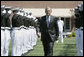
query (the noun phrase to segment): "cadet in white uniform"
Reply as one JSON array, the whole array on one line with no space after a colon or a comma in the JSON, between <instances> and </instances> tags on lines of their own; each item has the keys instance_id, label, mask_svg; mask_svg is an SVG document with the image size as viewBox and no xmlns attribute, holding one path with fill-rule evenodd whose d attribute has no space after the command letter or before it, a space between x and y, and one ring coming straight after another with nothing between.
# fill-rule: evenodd
<instances>
[{"instance_id":1,"label":"cadet in white uniform","mask_svg":"<svg viewBox=\"0 0 84 57\"><path fill-rule=\"evenodd\" d=\"M61 19L61 17L58 18L60 19L56 22L58 22L59 32L59 37L62 44L63 42L63 29L64 23Z\"/></svg>"},{"instance_id":2,"label":"cadet in white uniform","mask_svg":"<svg viewBox=\"0 0 84 57\"><path fill-rule=\"evenodd\" d=\"M6 51L5 56L8 56L9 50L9 46L11 38L10 34L11 28L10 20L10 16L12 12L11 11L11 7L5 7L6 13L4 16L5 18L5 53Z\"/></svg>"},{"instance_id":3,"label":"cadet in white uniform","mask_svg":"<svg viewBox=\"0 0 84 57\"><path fill-rule=\"evenodd\" d=\"M33 16L31 12L29 13L30 17L29 18L31 19L31 23L29 29L30 27L31 35L31 42L32 46L35 46L37 41L36 28L35 29L36 22L36 18Z\"/></svg>"},{"instance_id":4,"label":"cadet in white uniform","mask_svg":"<svg viewBox=\"0 0 84 57\"><path fill-rule=\"evenodd\" d=\"M5 19L3 18L5 13L7 12L3 9L5 9L5 5L2 5L1 8L1 56L4 56L4 51L5 41L4 43L5 37Z\"/></svg>"},{"instance_id":5,"label":"cadet in white uniform","mask_svg":"<svg viewBox=\"0 0 84 57\"><path fill-rule=\"evenodd\" d=\"M21 48L22 50L22 45L21 41L23 41L22 36L23 38L23 34L22 33L24 32L22 32L20 27L22 24L21 20L22 21L19 17L20 17L19 11L18 7L17 9L14 9L13 12L14 14L12 18L12 35L11 33L12 37L12 45L11 56L21 56L22 53Z\"/></svg>"},{"instance_id":6,"label":"cadet in white uniform","mask_svg":"<svg viewBox=\"0 0 84 57\"><path fill-rule=\"evenodd\" d=\"M4 43L0 45L2 46L1 49L2 51L1 52L2 54L0 55L4 56L8 56L9 50L10 38L11 40L10 33L11 28L10 25L10 18L11 10L10 12L11 8L12 7L5 7L5 12L3 12L4 14L3 13L2 23L3 23L1 27L2 28L4 29L2 30L1 31L1 43Z\"/></svg>"},{"instance_id":7,"label":"cadet in white uniform","mask_svg":"<svg viewBox=\"0 0 84 57\"><path fill-rule=\"evenodd\" d=\"M83 56L83 4L78 5L75 9L75 18L76 16L75 21L76 33L76 44L78 55L79 56Z\"/></svg>"},{"instance_id":8,"label":"cadet in white uniform","mask_svg":"<svg viewBox=\"0 0 84 57\"><path fill-rule=\"evenodd\" d=\"M26 18L27 16L26 23L27 30L25 31L27 31L26 34L27 35L26 38L27 42L26 43L28 53L30 49L31 51L33 48L31 44L31 35L34 35L30 33L32 32L31 31L29 27L31 22L31 20L30 22L31 18L29 18L29 14L27 12Z\"/></svg>"}]
</instances>

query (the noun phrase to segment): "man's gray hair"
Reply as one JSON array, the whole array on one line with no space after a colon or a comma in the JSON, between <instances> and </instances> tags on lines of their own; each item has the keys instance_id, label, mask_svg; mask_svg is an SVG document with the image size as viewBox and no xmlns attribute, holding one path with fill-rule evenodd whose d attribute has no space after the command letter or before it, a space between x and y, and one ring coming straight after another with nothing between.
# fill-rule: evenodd
<instances>
[{"instance_id":1,"label":"man's gray hair","mask_svg":"<svg viewBox=\"0 0 84 57\"><path fill-rule=\"evenodd\" d=\"M53 10L49 7L47 7L46 6L45 11L50 10L52 11Z\"/></svg>"}]
</instances>

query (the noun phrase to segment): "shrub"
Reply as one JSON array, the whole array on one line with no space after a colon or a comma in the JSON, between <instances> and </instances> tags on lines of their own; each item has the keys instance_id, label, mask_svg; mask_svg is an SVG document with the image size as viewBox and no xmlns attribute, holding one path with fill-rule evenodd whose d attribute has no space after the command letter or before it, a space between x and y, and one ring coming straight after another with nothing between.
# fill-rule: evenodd
<instances>
[{"instance_id":1,"label":"shrub","mask_svg":"<svg viewBox=\"0 0 84 57\"><path fill-rule=\"evenodd\" d=\"M69 34L68 37L75 37L76 35L75 31L74 33L73 31L72 34Z\"/></svg>"},{"instance_id":2,"label":"shrub","mask_svg":"<svg viewBox=\"0 0 84 57\"><path fill-rule=\"evenodd\" d=\"M75 37L76 35L76 33L74 32L72 32L72 37Z\"/></svg>"},{"instance_id":3,"label":"shrub","mask_svg":"<svg viewBox=\"0 0 84 57\"><path fill-rule=\"evenodd\" d=\"M72 34L69 34L68 37L72 37Z\"/></svg>"}]
</instances>

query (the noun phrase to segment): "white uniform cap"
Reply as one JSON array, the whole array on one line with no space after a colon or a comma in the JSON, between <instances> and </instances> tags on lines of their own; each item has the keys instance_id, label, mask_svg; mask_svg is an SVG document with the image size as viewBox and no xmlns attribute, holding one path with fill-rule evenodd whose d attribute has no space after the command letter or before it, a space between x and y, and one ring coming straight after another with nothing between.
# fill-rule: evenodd
<instances>
[{"instance_id":1,"label":"white uniform cap","mask_svg":"<svg viewBox=\"0 0 84 57\"><path fill-rule=\"evenodd\" d=\"M1 8L5 8L5 5L2 5Z\"/></svg>"},{"instance_id":2,"label":"white uniform cap","mask_svg":"<svg viewBox=\"0 0 84 57\"><path fill-rule=\"evenodd\" d=\"M35 19L37 18L33 16L34 21Z\"/></svg>"},{"instance_id":3,"label":"white uniform cap","mask_svg":"<svg viewBox=\"0 0 84 57\"><path fill-rule=\"evenodd\" d=\"M82 11L83 11L83 4L80 4L79 6L79 10Z\"/></svg>"},{"instance_id":4,"label":"white uniform cap","mask_svg":"<svg viewBox=\"0 0 84 57\"><path fill-rule=\"evenodd\" d=\"M2 13L6 13L6 10L5 10L3 11L2 12Z\"/></svg>"},{"instance_id":5,"label":"white uniform cap","mask_svg":"<svg viewBox=\"0 0 84 57\"><path fill-rule=\"evenodd\" d=\"M20 11L19 11L16 13L20 15Z\"/></svg>"},{"instance_id":6,"label":"white uniform cap","mask_svg":"<svg viewBox=\"0 0 84 57\"><path fill-rule=\"evenodd\" d=\"M16 8L11 10L14 12L18 12L19 10L19 8Z\"/></svg>"},{"instance_id":7,"label":"white uniform cap","mask_svg":"<svg viewBox=\"0 0 84 57\"><path fill-rule=\"evenodd\" d=\"M29 15L32 15L32 12L29 12Z\"/></svg>"},{"instance_id":8,"label":"white uniform cap","mask_svg":"<svg viewBox=\"0 0 84 57\"><path fill-rule=\"evenodd\" d=\"M11 7L5 7L5 10L11 10Z\"/></svg>"},{"instance_id":9,"label":"white uniform cap","mask_svg":"<svg viewBox=\"0 0 84 57\"><path fill-rule=\"evenodd\" d=\"M10 14L13 12L10 10L7 12Z\"/></svg>"},{"instance_id":10,"label":"white uniform cap","mask_svg":"<svg viewBox=\"0 0 84 57\"><path fill-rule=\"evenodd\" d=\"M23 16L23 12L20 12L20 15Z\"/></svg>"}]
</instances>

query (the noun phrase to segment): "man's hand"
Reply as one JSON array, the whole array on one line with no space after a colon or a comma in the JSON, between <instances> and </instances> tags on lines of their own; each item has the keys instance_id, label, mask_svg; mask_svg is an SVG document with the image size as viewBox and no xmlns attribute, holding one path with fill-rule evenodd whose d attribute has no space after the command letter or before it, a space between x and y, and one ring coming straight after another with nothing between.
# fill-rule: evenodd
<instances>
[{"instance_id":1,"label":"man's hand","mask_svg":"<svg viewBox=\"0 0 84 57\"><path fill-rule=\"evenodd\" d=\"M41 33L39 31L37 34L38 38L42 37L41 36Z\"/></svg>"}]
</instances>

